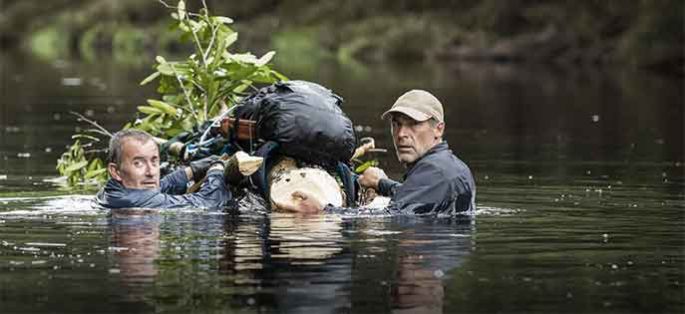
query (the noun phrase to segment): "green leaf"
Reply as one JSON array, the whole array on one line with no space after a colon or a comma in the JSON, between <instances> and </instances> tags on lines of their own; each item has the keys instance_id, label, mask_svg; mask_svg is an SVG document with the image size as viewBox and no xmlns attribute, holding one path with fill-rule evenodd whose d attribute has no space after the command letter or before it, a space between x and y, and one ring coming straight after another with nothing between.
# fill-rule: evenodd
<instances>
[{"instance_id":1,"label":"green leaf","mask_svg":"<svg viewBox=\"0 0 685 314\"><path fill-rule=\"evenodd\" d=\"M255 64L258 60L253 54L249 53L235 54L230 54L229 52L228 58L234 61L251 64Z\"/></svg>"},{"instance_id":2,"label":"green leaf","mask_svg":"<svg viewBox=\"0 0 685 314\"><path fill-rule=\"evenodd\" d=\"M230 18L222 16L217 16L213 18L217 21L217 22L225 24L232 24L234 21Z\"/></svg>"},{"instance_id":3,"label":"green leaf","mask_svg":"<svg viewBox=\"0 0 685 314\"><path fill-rule=\"evenodd\" d=\"M161 73L157 71L153 73L147 77L142 81L140 83L141 86L146 84L152 81L158 77Z\"/></svg>"},{"instance_id":4,"label":"green leaf","mask_svg":"<svg viewBox=\"0 0 685 314\"><path fill-rule=\"evenodd\" d=\"M79 170L87 166L88 162L89 161L83 160L70 165L70 166L65 169L64 172L67 173L73 172L77 170Z\"/></svg>"},{"instance_id":5,"label":"green leaf","mask_svg":"<svg viewBox=\"0 0 685 314\"><path fill-rule=\"evenodd\" d=\"M261 66L265 65L270 62L274 55L275 55L275 51L270 51L264 55L259 59L255 62L256 67L257 66Z\"/></svg>"},{"instance_id":6,"label":"green leaf","mask_svg":"<svg viewBox=\"0 0 685 314\"><path fill-rule=\"evenodd\" d=\"M177 114L177 109L173 106L164 102L156 100L150 99L147 100L147 101L149 105L160 110L169 115L174 116Z\"/></svg>"},{"instance_id":7,"label":"green leaf","mask_svg":"<svg viewBox=\"0 0 685 314\"><path fill-rule=\"evenodd\" d=\"M105 173L107 169L105 168L100 168L96 169L88 171L84 177L87 179L93 178L103 174Z\"/></svg>"},{"instance_id":8,"label":"green leaf","mask_svg":"<svg viewBox=\"0 0 685 314\"><path fill-rule=\"evenodd\" d=\"M137 109L141 112L149 115L156 114L164 114L162 113L164 112L157 108L149 106L138 106Z\"/></svg>"},{"instance_id":9,"label":"green leaf","mask_svg":"<svg viewBox=\"0 0 685 314\"><path fill-rule=\"evenodd\" d=\"M355 169L355 171L357 174L361 174L362 173L367 169L371 167L374 167L378 165L378 161L376 160L371 160L362 164Z\"/></svg>"},{"instance_id":10,"label":"green leaf","mask_svg":"<svg viewBox=\"0 0 685 314\"><path fill-rule=\"evenodd\" d=\"M158 72L164 75L173 76L175 75L174 70L169 64L169 63L164 62L166 63L160 63L156 68Z\"/></svg>"},{"instance_id":11,"label":"green leaf","mask_svg":"<svg viewBox=\"0 0 685 314\"><path fill-rule=\"evenodd\" d=\"M186 16L186 9L185 2L181 0L181 1L178 2L177 9L178 18L179 20L183 20Z\"/></svg>"},{"instance_id":12,"label":"green leaf","mask_svg":"<svg viewBox=\"0 0 685 314\"><path fill-rule=\"evenodd\" d=\"M76 134L71 136L72 139L87 139L98 142L100 141L100 139L96 137L85 134Z\"/></svg>"}]
</instances>

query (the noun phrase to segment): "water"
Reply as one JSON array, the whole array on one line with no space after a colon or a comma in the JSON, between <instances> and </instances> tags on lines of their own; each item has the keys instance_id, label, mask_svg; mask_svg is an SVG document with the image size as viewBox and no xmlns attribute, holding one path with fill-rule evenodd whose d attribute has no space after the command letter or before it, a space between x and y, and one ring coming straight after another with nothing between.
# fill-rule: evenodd
<instances>
[{"instance_id":1,"label":"water","mask_svg":"<svg viewBox=\"0 0 685 314\"><path fill-rule=\"evenodd\" d=\"M173 211L123 219L113 218L90 207L91 191L67 194L53 184L55 162L79 124L66 113L71 109L89 115L113 131L132 118L136 106L155 96L153 87L137 86L148 70L103 62L97 65L68 60L44 62L16 54L1 55L0 134L0 312L136 313L141 312L366 312L460 312L681 313L685 311L685 216L683 156L683 79L615 69L567 68L474 64L375 65L370 67L322 63L308 68L279 67L292 78L316 80L345 97L345 109L364 135L375 137L378 145L393 150L387 126L378 117L398 95L412 87L432 90L446 105L447 139L454 151L471 166L477 181L479 211L474 219L313 216L249 213L237 215L207 211ZM402 170L391 153L378 158L391 177L401 178Z\"/></svg>"}]
</instances>

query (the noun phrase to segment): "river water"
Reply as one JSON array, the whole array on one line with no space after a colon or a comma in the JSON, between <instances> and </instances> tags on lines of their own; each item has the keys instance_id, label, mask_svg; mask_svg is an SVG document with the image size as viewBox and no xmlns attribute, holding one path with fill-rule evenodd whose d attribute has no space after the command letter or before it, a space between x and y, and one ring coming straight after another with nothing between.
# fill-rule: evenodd
<instances>
[{"instance_id":1,"label":"river water","mask_svg":"<svg viewBox=\"0 0 685 314\"><path fill-rule=\"evenodd\" d=\"M239 215L205 211L174 211L118 220L90 207L92 191L68 194L55 185L55 161L80 125L67 111L79 111L114 131L133 118L136 106L155 96L154 87L137 85L150 71L146 67L118 64L104 58L96 64L70 60L41 61L21 54L1 54L0 135L0 313L31 312L110 313L167 312L417 313L500 312L683 313L685 309L685 204L683 79L650 73L604 68L490 64L386 64L367 66L321 62L311 65L281 63L278 68L291 78L317 81L345 97L344 109L358 126L360 136L371 136L391 153L377 156L391 177L401 179L402 169L395 160L388 128L378 117L403 92L412 88L430 89L446 104L447 140L455 153L471 166L478 185L477 214L473 219L392 217L297 216L282 214L243 213Z\"/></svg>"}]
</instances>

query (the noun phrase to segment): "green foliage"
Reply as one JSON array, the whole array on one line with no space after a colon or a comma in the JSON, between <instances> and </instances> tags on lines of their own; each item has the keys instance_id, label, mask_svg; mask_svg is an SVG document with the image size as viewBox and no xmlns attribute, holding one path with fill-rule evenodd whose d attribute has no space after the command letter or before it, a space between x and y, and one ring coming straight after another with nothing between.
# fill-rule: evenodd
<instances>
[{"instance_id":1,"label":"green foliage","mask_svg":"<svg viewBox=\"0 0 685 314\"><path fill-rule=\"evenodd\" d=\"M67 184L72 187L80 185L89 185L103 183L107 178L106 169L103 162L100 158L92 158L88 160L85 150L80 141L79 136L73 136L77 138L67 151L63 153L57 163L56 169L67 179Z\"/></svg>"},{"instance_id":2,"label":"green foliage","mask_svg":"<svg viewBox=\"0 0 685 314\"><path fill-rule=\"evenodd\" d=\"M377 167L379 163L378 160L374 159L375 160L370 160L363 163L355 168L355 173L360 174L364 172L367 169L371 167Z\"/></svg>"},{"instance_id":3,"label":"green foliage","mask_svg":"<svg viewBox=\"0 0 685 314\"><path fill-rule=\"evenodd\" d=\"M152 135L164 139L173 137L184 131L189 131L234 106L256 84L270 84L287 78L268 66L275 53L272 50L259 58L250 53L235 53L228 50L238 39L238 34L228 26L234 21L227 17L210 15L206 7L202 8L198 14L187 11L184 1L179 1L171 16L175 20L172 31L177 31L181 39L192 42L196 51L183 61L171 61L159 55L155 59L155 71L142 81L141 86L157 80L161 100L148 99L146 105L138 106L137 120L126 124L124 128L134 127L148 132ZM91 134L80 134L75 136L76 140L69 150L59 159L57 168L62 176L66 176L70 186L100 182L107 177L103 162L94 154L89 154L84 150L79 139L86 139L90 141L89 146L102 142L99 137L111 135L96 123L81 116L81 120L89 122L97 128L88 130Z\"/></svg>"},{"instance_id":4,"label":"green foliage","mask_svg":"<svg viewBox=\"0 0 685 314\"><path fill-rule=\"evenodd\" d=\"M184 61L169 61L160 55L156 57L155 71L141 82L141 86L158 79L159 83L157 91L162 95L161 100L148 100L148 106L138 106L140 119L131 126L150 132L152 135L165 138L172 137L217 115L233 106L243 97L246 90L256 83L270 84L287 78L267 66L275 53L269 52L259 58L250 53L232 53L227 49L236 42L239 34L228 26L233 22L231 18L220 16L210 16L206 8L201 9L199 14L190 13L186 10L184 1L179 1L176 11L171 15L177 22L174 26L181 34L181 38L194 42L195 52Z\"/></svg>"}]
</instances>

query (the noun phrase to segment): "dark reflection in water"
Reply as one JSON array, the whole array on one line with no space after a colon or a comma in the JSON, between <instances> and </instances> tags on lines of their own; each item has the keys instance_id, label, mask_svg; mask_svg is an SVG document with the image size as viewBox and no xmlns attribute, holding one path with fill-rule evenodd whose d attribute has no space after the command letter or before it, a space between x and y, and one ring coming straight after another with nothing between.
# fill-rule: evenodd
<instances>
[{"instance_id":1,"label":"dark reflection in water","mask_svg":"<svg viewBox=\"0 0 685 314\"><path fill-rule=\"evenodd\" d=\"M111 233L109 275L121 282L121 296L132 308L183 311L206 308L196 304L197 297L223 308L257 308L296 313L345 312L360 310L365 312L417 310L435 312L442 311L445 295L443 283L451 277L450 273L462 264L475 245L472 238L474 223L470 220L396 218L372 219L344 219L334 216L304 218L277 213L268 217L233 217L210 215L193 217L150 214L142 217L111 220L108 228Z\"/></svg>"},{"instance_id":2,"label":"dark reflection in water","mask_svg":"<svg viewBox=\"0 0 685 314\"><path fill-rule=\"evenodd\" d=\"M240 215L201 211L150 213L136 217L116 218L90 207L89 195L50 196L63 193L48 179L55 178L54 163L79 125L65 112L80 111L115 131L134 117L135 107L156 96L152 87L137 86L149 69L128 68L103 60L97 65L70 60L37 61L20 54L0 54L0 313L27 312L110 313L132 312L362 312L366 313L461 312L682 313L685 309L685 207L683 79L651 73L606 69L496 64L381 64L368 67L323 63L301 69L285 62L278 67L290 77L320 82L346 98L344 109L355 122L360 136L374 136L378 145L393 150L388 128L378 117L398 95L411 88L431 89L445 104L448 143L470 165L477 180L479 213L473 221L395 217L298 216L262 213L247 202ZM398 179L403 171L391 153L377 157L390 176Z\"/></svg>"}]
</instances>

